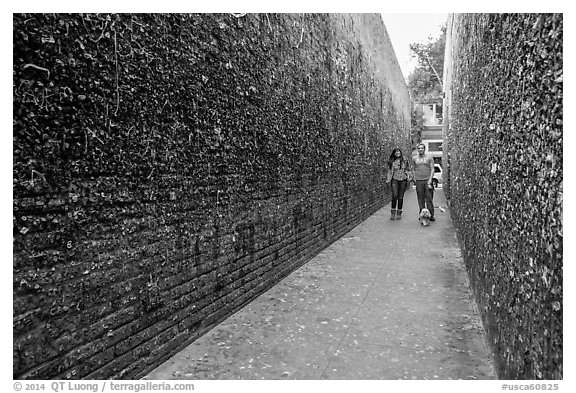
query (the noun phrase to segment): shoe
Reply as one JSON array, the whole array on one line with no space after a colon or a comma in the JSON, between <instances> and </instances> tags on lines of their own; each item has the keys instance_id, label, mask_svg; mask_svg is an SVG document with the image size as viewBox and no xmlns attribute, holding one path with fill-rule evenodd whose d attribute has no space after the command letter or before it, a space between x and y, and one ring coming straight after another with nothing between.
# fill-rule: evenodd
<instances>
[{"instance_id":1,"label":"shoe","mask_svg":"<svg viewBox=\"0 0 576 393\"><path fill-rule=\"evenodd\" d=\"M430 220L431 221L435 221L435 218L434 217L430 217L429 221Z\"/></svg>"},{"instance_id":2,"label":"shoe","mask_svg":"<svg viewBox=\"0 0 576 393\"><path fill-rule=\"evenodd\" d=\"M390 220L395 220L396 218L397 210L395 209L391 209L391 213Z\"/></svg>"},{"instance_id":3,"label":"shoe","mask_svg":"<svg viewBox=\"0 0 576 393\"><path fill-rule=\"evenodd\" d=\"M396 216L396 220L401 220L402 212L402 210L397 210Z\"/></svg>"}]
</instances>

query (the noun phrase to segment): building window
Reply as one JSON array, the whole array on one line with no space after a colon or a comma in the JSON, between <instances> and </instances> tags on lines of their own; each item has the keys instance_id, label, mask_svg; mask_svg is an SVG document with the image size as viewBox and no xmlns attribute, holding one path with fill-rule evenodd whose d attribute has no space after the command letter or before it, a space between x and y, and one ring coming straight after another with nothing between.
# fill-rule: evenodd
<instances>
[{"instance_id":1,"label":"building window","mask_svg":"<svg viewBox=\"0 0 576 393\"><path fill-rule=\"evenodd\" d=\"M429 142L428 145L428 150L432 152L441 152L442 150L442 142Z\"/></svg>"},{"instance_id":2,"label":"building window","mask_svg":"<svg viewBox=\"0 0 576 393\"><path fill-rule=\"evenodd\" d=\"M435 109L437 117L441 117L442 115L442 104L436 104Z\"/></svg>"}]
</instances>

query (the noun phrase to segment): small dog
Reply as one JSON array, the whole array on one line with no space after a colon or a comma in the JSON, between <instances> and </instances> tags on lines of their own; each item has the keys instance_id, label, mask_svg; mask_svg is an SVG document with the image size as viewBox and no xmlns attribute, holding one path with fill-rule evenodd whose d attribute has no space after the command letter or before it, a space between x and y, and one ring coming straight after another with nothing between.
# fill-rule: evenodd
<instances>
[{"instance_id":1,"label":"small dog","mask_svg":"<svg viewBox=\"0 0 576 393\"><path fill-rule=\"evenodd\" d=\"M430 224L430 219L431 215L430 211L426 208L423 208L420 213L419 216L419 220L422 226L429 226Z\"/></svg>"}]
</instances>

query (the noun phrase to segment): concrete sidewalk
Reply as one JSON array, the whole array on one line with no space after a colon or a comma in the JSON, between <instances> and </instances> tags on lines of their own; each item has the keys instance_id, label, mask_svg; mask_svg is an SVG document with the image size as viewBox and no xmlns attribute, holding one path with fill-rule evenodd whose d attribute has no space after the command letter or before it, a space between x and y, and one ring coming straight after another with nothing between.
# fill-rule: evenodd
<instances>
[{"instance_id":1,"label":"concrete sidewalk","mask_svg":"<svg viewBox=\"0 0 576 393\"><path fill-rule=\"evenodd\" d=\"M484 338L480 319L472 298L456 237L442 189L435 191L435 206L442 206L444 212L436 208L436 221L423 228L417 220L417 206L415 189L406 192L403 220L389 221L389 205L379 211L265 293L149 374L145 379L270 379L379 379L496 379L495 373Z\"/></svg>"}]
</instances>

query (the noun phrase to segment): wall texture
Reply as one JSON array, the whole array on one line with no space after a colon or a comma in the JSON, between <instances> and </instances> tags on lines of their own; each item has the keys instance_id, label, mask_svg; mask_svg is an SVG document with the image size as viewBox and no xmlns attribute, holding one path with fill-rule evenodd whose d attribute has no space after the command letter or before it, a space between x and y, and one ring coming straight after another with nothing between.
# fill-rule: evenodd
<instances>
[{"instance_id":1,"label":"wall texture","mask_svg":"<svg viewBox=\"0 0 576 393\"><path fill-rule=\"evenodd\" d=\"M562 213L563 177L563 19L561 14L474 14L452 16L449 21L445 71L446 108L445 142L448 179L445 189L448 195L471 281L495 355L500 377L506 379L561 379L563 370L563 230Z\"/></svg>"},{"instance_id":2,"label":"wall texture","mask_svg":"<svg viewBox=\"0 0 576 393\"><path fill-rule=\"evenodd\" d=\"M380 15L219 14L187 15L153 14L91 15L15 14L13 66L14 127L13 193L14 379L137 378L145 373L246 304L373 213L391 199L384 184L386 159L395 145L409 149L409 97Z\"/></svg>"}]
</instances>

